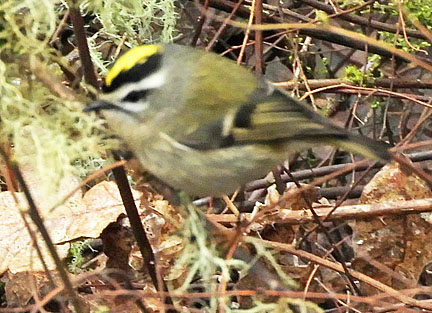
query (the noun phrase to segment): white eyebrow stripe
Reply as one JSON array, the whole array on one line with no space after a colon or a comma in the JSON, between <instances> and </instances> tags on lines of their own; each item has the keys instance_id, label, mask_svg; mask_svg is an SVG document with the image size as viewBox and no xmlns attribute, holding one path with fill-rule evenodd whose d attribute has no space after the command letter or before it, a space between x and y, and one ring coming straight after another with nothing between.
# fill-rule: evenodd
<instances>
[{"instance_id":1,"label":"white eyebrow stripe","mask_svg":"<svg viewBox=\"0 0 432 313\"><path fill-rule=\"evenodd\" d=\"M136 89L153 89L158 88L164 85L166 81L166 70L160 70L155 73L154 73L138 82L138 87L140 87Z\"/></svg>"},{"instance_id":2,"label":"white eyebrow stripe","mask_svg":"<svg viewBox=\"0 0 432 313\"><path fill-rule=\"evenodd\" d=\"M112 102L115 102L126 97L130 92L143 90L147 90L159 88L165 84L167 75L165 70L160 70L148 76L137 82L128 83L121 87L110 93L101 94L100 99Z\"/></svg>"},{"instance_id":3,"label":"white eyebrow stripe","mask_svg":"<svg viewBox=\"0 0 432 313\"><path fill-rule=\"evenodd\" d=\"M147 110L150 104L149 102L145 101L141 101L137 102L123 102L121 107L127 111L136 113Z\"/></svg>"}]
</instances>

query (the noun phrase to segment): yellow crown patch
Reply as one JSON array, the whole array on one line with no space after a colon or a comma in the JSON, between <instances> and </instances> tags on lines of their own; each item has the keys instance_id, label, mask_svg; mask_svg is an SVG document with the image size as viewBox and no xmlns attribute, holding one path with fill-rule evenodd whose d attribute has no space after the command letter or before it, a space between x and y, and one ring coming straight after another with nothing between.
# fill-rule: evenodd
<instances>
[{"instance_id":1,"label":"yellow crown patch","mask_svg":"<svg viewBox=\"0 0 432 313\"><path fill-rule=\"evenodd\" d=\"M137 64L146 62L150 56L163 51L163 45L144 45L142 46L136 47L130 50L125 53L117 60L112 68L107 75L105 81L106 86L110 86L115 77L122 72L128 70Z\"/></svg>"}]
</instances>

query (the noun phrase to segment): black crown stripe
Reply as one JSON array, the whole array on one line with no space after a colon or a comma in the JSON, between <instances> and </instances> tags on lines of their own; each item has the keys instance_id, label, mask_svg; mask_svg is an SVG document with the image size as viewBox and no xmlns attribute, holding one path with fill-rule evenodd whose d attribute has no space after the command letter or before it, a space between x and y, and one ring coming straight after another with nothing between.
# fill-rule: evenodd
<instances>
[{"instance_id":1,"label":"black crown stripe","mask_svg":"<svg viewBox=\"0 0 432 313\"><path fill-rule=\"evenodd\" d=\"M122 71L114 78L108 87L105 83L102 87L102 90L105 94L113 91L125 84L130 83L137 82L157 71L160 67L162 62L162 53L157 53L148 57L146 61L142 63L137 63L131 68L127 70Z\"/></svg>"}]
</instances>

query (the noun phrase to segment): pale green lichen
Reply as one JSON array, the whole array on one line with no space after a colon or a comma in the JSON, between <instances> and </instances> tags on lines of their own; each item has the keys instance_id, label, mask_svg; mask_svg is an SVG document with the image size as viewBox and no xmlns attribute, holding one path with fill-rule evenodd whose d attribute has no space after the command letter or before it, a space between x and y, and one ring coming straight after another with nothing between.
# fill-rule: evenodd
<instances>
[{"instance_id":1,"label":"pale green lichen","mask_svg":"<svg viewBox=\"0 0 432 313\"><path fill-rule=\"evenodd\" d=\"M145 2L145 6L142 1L126 0L119 1L115 0L93 0L84 2L81 6L84 10L88 10L95 15L102 25L100 32L112 39L121 39L122 36L126 35L129 43L134 44L140 44L154 40L159 40L165 42L172 41L177 17L175 9L174 2L170 0L150 0Z\"/></svg>"},{"instance_id":2,"label":"pale green lichen","mask_svg":"<svg viewBox=\"0 0 432 313\"><path fill-rule=\"evenodd\" d=\"M187 218L184 226L182 230L182 236L185 240L184 245L184 250L174 266L173 271L183 268L188 268L188 273L181 286L176 288L175 292L182 293L187 291L193 278L198 276L203 278L206 282L207 292L216 292L218 283L215 279L217 271L227 282L230 280L229 273L230 269L244 270L248 268L248 264L240 260L233 259L227 260L219 256L220 252L215 241L210 240L208 236L208 229L205 227L206 223L198 214L196 210L192 205L188 205L187 210Z\"/></svg>"},{"instance_id":3,"label":"pale green lichen","mask_svg":"<svg viewBox=\"0 0 432 313\"><path fill-rule=\"evenodd\" d=\"M247 263L242 260L236 259L225 259L221 254L220 248L221 244L215 241L209 234L209 228L204 216L198 213L198 209L189 204L186 205L187 212L186 213L187 217L181 231L181 236L184 240L184 249L171 269L171 272L187 271L185 278L183 278L181 285L175 289L171 286L170 290L174 294L183 294L187 292L193 292L191 286L192 281L199 278L200 286L200 291L210 293L215 293L219 291L221 278L228 284L230 281L230 272L234 269L242 273L241 276L246 275L250 267L254 262ZM223 304L225 312L230 313L239 313L294 312L290 309L290 305L295 306L298 312L323 312L317 304L299 299L295 299L284 297L275 302L264 302L259 295L252 297L252 306L247 309L240 309L231 297L224 297ZM276 260L274 256L274 251L261 245L259 241L249 237L245 240L254 246L256 253L256 257L265 259L271 266L278 275L281 281L288 289L292 287L297 288L297 283L286 274ZM205 301L199 301L201 305L201 309L207 312L218 312L221 298L215 296ZM257 285L261 284L257 281Z\"/></svg>"},{"instance_id":4,"label":"pale green lichen","mask_svg":"<svg viewBox=\"0 0 432 313\"><path fill-rule=\"evenodd\" d=\"M75 91L81 101L65 100L51 92L33 72L30 60L39 60L49 75L56 76L60 82L63 74L58 64L71 67L70 62L56 50L50 43L64 15L68 9L68 1L36 0L4 0L0 6L0 143L10 145L12 149L13 157L23 169L30 168L40 181L38 188L44 190L46 195L55 198L57 194L57 188L64 177L85 176L95 170L95 159L98 165L103 164L103 157L110 148L117 147L117 143L104 134L106 130L102 121L93 115L82 113L85 102L91 101L85 97L88 87L82 84ZM104 26L89 39L91 54L97 69L103 76L112 60L103 60L100 48L103 43L118 38L123 38L125 46L130 46L157 39L168 41L172 39L176 16L173 0L146 2L129 0L119 1L99 1L81 2L82 12L99 21Z\"/></svg>"},{"instance_id":5,"label":"pale green lichen","mask_svg":"<svg viewBox=\"0 0 432 313\"><path fill-rule=\"evenodd\" d=\"M178 16L173 0L152 0L146 1L144 5L142 1L130 0L124 0L120 1L114 0L86 0L81 5L82 11L95 16L95 18L102 26L98 32L88 40L91 48L92 59L101 71L102 74L106 74L108 66L115 61L114 59L104 60L98 48L103 45L105 41L110 41L119 45L123 44L129 48L146 43L151 43L155 41L162 42L171 42L175 35L175 27Z\"/></svg>"}]
</instances>

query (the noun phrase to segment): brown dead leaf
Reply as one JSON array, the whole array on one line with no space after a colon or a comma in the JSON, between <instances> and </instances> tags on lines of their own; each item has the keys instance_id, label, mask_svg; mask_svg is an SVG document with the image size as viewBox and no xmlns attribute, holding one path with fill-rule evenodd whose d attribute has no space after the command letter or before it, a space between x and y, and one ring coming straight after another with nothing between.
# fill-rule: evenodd
<instances>
[{"instance_id":1,"label":"brown dead leaf","mask_svg":"<svg viewBox=\"0 0 432 313\"><path fill-rule=\"evenodd\" d=\"M353 246L356 256L353 262L353 268L393 287L398 289L415 287L422 269L432 258L432 225L419 215L402 215L400 216L387 216L380 218L370 218L352 223L353 233ZM396 165L386 165L366 186L360 199L362 204L421 199L431 197L432 193L424 181L414 175L407 175ZM370 295L377 292L368 286L363 286L364 295Z\"/></svg>"},{"instance_id":2,"label":"brown dead leaf","mask_svg":"<svg viewBox=\"0 0 432 313\"><path fill-rule=\"evenodd\" d=\"M51 286L47 276L44 272L22 272L14 274L8 272L2 276L1 281L5 283L4 289L8 305L8 307L22 307L29 304L30 300L36 298L41 299L51 291ZM55 273L52 274L55 283L60 282Z\"/></svg>"},{"instance_id":3,"label":"brown dead leaf","mask_svg":"<svg viewBox=\"0 0 432 313\"><path fill-rule=\"evenodd\" d=\"M69 247L68 242L81 238L97 238L106 226L116 220L120 214L124 213L124 208L116 184L112 182L104 182L100 183L89 190L80 200L75 196L71 201L66 203L56 210L54 214L44 219L45 227L47 228L61 258L66 257ZM1 192L0 197L0 274L9 269L13 273L24 271L43 271L42 265L38 258L30 237L21 217L20 210L26 207L26 202L22 193L15 193L20 205L15 204L12 192ZM39 234L37 235L37 241L49 269L54 269L55 266ZM33 224L29 222L34 233L38 234L38 232ZM140 193L133 190L135 199L139 198Z\"/></svg>"},{"instance_id":4,"label":"brown dead leaf","mask_svg":"<svg viewBox=\"0 0 432 313\"><path fill-rule=\"evenodd\" d=\"M140 216L147 236L157 259L158 266L161 273L165 277L169 274L170 277L182 275L182 272L175 276L171 271L173 263L183 249L183 239L179 236L175 234L183 225L183 217L177 207L171 205L167 200L163 200L162 196L148 191L144 189L141 199ZM135 244L131 257L130 263L134 269L139 269L142 267L142 257L137 246Z\"/></svg>"},{"instance_id":5,"label":"brown dead leaf","mask_svg":"<svg viewBox=\"0 0 432 313\"><path fill-rule=\"evenodd\" d=\"M142 313L142 310L138 307L134 298L125 296L108 297L101 295L101 298L93 298L87 299L84 297L85 301L89 304L90 308L90 312L102 312L125 313Z\"/></svg>"},{"instance_id":6,"label":"brown dead leaf","mask_svg":"<svg viewBox=\"0 0 432 313\"><path fill-rule=\"evenodd\" d=\"M102 312L125 313L140 313L143 311L137 306L136 301L137 297L125 296L107 296L103 294L105 290L112 290L112 286L109 288L96 288L94 293L99 295L95 298L94 294L86 295L82 297L85 303L89 303L92 312ZM155 297L139 297L146 309L145 312L151 313L166 312L165 305L157 296L157 291L152 283L144 283L143 287L139 290L145 293L154 293Z\"/></svg>"}]
</instances>

